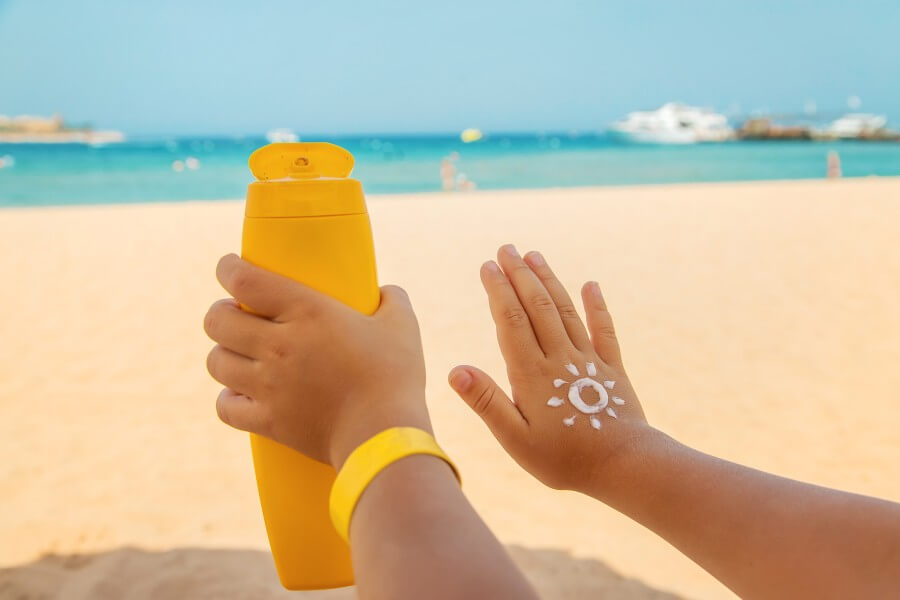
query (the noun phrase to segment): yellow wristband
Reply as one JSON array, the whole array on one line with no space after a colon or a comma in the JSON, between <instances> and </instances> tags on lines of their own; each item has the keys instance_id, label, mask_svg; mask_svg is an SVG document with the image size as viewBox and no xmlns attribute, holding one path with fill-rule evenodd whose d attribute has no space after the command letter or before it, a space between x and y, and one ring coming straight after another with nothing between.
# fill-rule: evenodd
<instances>
[{"instance_id":1,"label":"yellow wristband","mask_svg":"<svg viewBox=\"0 0 900 600\"><path fill-rule=\"evenodd\" d=\"M332 521L339 535L349 543L349 530L351 518L356 505L364 491L378 473L397 460L415 454L424 454L439 457L449 464L458 480L460 479L457 468L439 446L432 435L420 429L409 427L396 427L380 432L356 448L345 461L335 480L330 495L330 513Z\"/></svg>"}]
</instances>

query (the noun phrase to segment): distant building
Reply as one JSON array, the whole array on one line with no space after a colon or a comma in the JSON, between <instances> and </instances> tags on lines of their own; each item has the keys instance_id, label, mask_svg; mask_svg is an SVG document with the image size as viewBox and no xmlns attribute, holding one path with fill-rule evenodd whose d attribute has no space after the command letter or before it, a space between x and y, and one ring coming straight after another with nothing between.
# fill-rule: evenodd
<instances>
[{"instance_id":1,"label":"distant building","mask_svg":"<svg viewBox=\"0 0 900 600\"><path fill-rule=\"evenodd\" d=\"M117 131L95 131L90 126L70 127L66 125L62 115L55 114L49 117L29 115L20 115L12 117L5 115L0 115L0 143L85 143L95 145L124 141L124 135Z\"/></svg>"},{"instance_id":2,"label":"distant building","mask_svg":"<svg viewBox=\"0 0 900 600\"><path fill-rule=\"evenodd\" d=\"M812 139L812 131L809 127L802 125L786 126L774 123L772 119L767 117L750 118L745 121L738 131L737 134L740 139L755 140L771 139L780 140L807 140Z\"/></svg>"},{"instance_id":3,"label":"distant building","mask_svg":"<svg viewBox=\"0 0 900 600\"><path fill-rule=\"evenodd\" d=\"M887 129L887 120L885 116L856 113L851 113L843 116L824 126L817 127L807 123L785 125L777 123L770 117L757 117L746 120L737 132L737 138L747 140L832 140L847 139L867 141L900 141L900 133Z\"/></svg>"}]
</instances>

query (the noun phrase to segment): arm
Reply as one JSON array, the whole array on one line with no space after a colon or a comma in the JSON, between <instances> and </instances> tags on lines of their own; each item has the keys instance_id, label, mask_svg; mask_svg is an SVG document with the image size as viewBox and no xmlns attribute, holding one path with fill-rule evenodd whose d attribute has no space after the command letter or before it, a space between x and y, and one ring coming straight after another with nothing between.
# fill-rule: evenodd
<instances>
[{"instance_id":1,"label":"arm","mask_svg":"<svg viewBox=\"0 0 900 600\"><path fill-rule=\"evenodd\" d=\"M382 288L382 303L375 315L365 316L330 298L296 282L254 266L231 254L220 260L216 276L233 298L213 304L203 323L208 334L217 344L208 356L208 368L213 377L226 386L217 400L217 412L224 422L236 428L264 435L338 469L354 449L376 434L391 427L410 426L432 432L424 398L425 372L418 326L408 298L399 287ZM414 455L395 462L380 472L362 494L351 521L350 540L359 595L364 599L473 598L532 598L536 597L520 572L462 494L449 466L438 458ZM251 308L252 314L241 309L238 303Z\"/></svg>"},{"instance_id":2,"label":"arm","mask_svg":"<svg viewBox=\"0 0 900 600\"><path fill-rule=\"evenodd\" d=\"M442 460L429 456L414 456L395 463L379 476L365 492L354 514L351 536L356 576L361 598L489 598L530 599L536 597L500 544L465 499L451 470Z\"/></svg>"},{"instance_id":3,"label":"arm","mask_svg":"<svg viewBox=\"0 0 900 600\"><path fill-rule=\"evenodd\" d=\"M880 598L900 595L900 505L796 482L730 463L687 448L649 426L625 371L611 318L596 282L588 284L581 290L588 324L586 330L563 287L540 255L532 252L524 260L508 245L497 254L500 265L486 262L481 273L509 376L515 403L484 373L472 367L458 367L450 373L450 385L477 411L507 451L527 470L552 487L579 491L602 501L656 532L744 598ZM576 385L579 378L591 379L599 385Z\"/></svg>"},{"instance_id":4,"label":"arm","mask_svg":"<svg viewBox=\"0 0 900 600\"><path fill-rule=\"evenodd\" d=\"M654 431L634 453L625 453L610 463L608 473L586 481L581 489L659 534L743 598L885 598L900 595L900 505L894 503L790 480L722 460L694 450Z\"/></svg>"}]
</instances>

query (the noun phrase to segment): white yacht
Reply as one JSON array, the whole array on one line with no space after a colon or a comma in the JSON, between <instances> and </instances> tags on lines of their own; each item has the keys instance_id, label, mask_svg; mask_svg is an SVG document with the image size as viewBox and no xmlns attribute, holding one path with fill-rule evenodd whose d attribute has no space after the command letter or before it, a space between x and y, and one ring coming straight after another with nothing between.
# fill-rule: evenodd
<instances>
[{"instance_id":1,"label":"white yacht","mask_svg":"<svg viewBox=\"0 0 900 600\"><path fill-rule=\"evenodd\" d=\"M630 112L625 119L612 123L609 131L613 136L630 142L656 144L689 144L699 142L722 141L731 139L734 133L725 116L710 110L673 103L667 103L656 111Z\"/></svg>"},{"instance_id":2,"label":"white yacht","mask_svg":"<svg viewBox=\"0 0 900 600\"><path fill-rule=\"evenodd\" d=\"M826 135L839 138L856 138L862 135L875 133L884 129L887 123L886 117L882 115L878 115L861 113L851 113L845 115L831 123L824 131Z\"/></svg>"},{"instance_id":3,"label":"white yacht","mask_svg":"<svg viewBox=\"0 0 900 600\"><path fill-rule=\"evenodd\" d=\"M270 129L266 134L266 139L271 143L293 143L299 141L299 136L291 130L286 128Z\"/></svg>"}]
</instances>

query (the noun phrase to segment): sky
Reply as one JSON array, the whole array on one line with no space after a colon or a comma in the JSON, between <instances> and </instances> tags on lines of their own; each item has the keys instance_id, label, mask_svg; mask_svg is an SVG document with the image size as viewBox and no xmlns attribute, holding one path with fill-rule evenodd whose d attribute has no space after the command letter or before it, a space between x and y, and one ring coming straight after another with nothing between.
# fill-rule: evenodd
<instances>
[{"instance_id":1,"label":"sky","mask_svg":"<svg viewBox=\"0 0 900 600\"><path fill-rule=\"evenodd\" d=\"M810 100L822 111L845 111L850 95L862 98L861 110L887 114L896 125L900 115L900 1L739 1L624 2L545 0L370 1L236 0L200 1L0 0L0 114L63 114L67 121L139 135L258 134L275 127L289 127L300 133L340 134L457 132L466 126L503 132L598 130L632 110L653 108L672 100L745 114L757 110L799 114Z\"/></svg>"}]
</instances>

